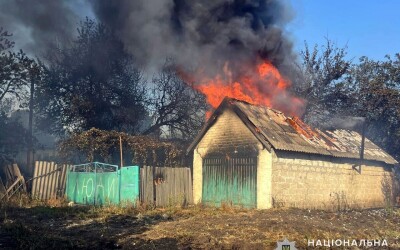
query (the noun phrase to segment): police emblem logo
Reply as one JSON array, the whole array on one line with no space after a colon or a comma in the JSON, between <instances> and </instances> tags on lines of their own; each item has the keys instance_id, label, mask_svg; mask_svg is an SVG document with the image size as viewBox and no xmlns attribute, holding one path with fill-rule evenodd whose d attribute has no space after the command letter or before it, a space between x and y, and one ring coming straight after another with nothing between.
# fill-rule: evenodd
<instances>
[{"instance_id":1,"label":"police emblem logo","mask_svg":"<svg viewBox=\"0 0 400 250\"><path fill-rule=\"evenodd\" d=\"M279 241L277 242L277 246L276 250L297 250L297 248L295 246L295 242L291 242L289 241L285 238L283 241Z\"/></svg>"}]
</instances>

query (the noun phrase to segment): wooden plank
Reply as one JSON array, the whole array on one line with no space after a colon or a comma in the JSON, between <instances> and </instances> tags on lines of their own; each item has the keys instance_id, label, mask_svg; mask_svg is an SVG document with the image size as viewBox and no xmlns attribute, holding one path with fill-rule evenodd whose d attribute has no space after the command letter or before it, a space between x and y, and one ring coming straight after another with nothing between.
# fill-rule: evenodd
<instances>
[{"instance_id":1,"label":"wooden plank","mask_svg":"<svg viewBox=\"0 0 400 250\"><path fill-rule=\"evenodd\" d=\"M143 202L144 200L144 184L143 186L144 180L144 171L143 167L141 167L139 172L140 174L140 190L139 188L140 195L139 193L140 201Z\"/></svg>"},{"instance_id":2,"label":"wooden plank","mask_svg":"<svg viewBox=\"0 0 400 250\"><path fill-rule=\"evenodd\" d=\"M37 197L38 199L42 199L43 191L43 184L44 182L42 177L39 177L44 173L45 163L46 162L41 161L39 166L39 170L37 178L38 184L38 188Z\"/></svg>"},{"instance_id":3,"label":"wooden plank","mask_svg":"<svg viewBox=\"0 0 400 250\"><path fill-rule=\"evenodd\" d=\"M140 173L141 182L140 185L141 189L140 198L142 202L152 203L154 199L153 198L153 170L156 177L163 177L163 182L156 185L156 205L161 207L169 205L172 201L172 204L176 205L182 202L182 204L193 204L193 194L192 177L190 168L182 167L177 167L173 168L167 167L159 167L145 166L141 168Z\"/></svg>"},{"instance_id":4,"label":"wooden plank","mask_svg":"<svg viewBox=\"0 0 400 250\"><path fill-rule=\"evenodd\" d=\"M162 174L162 169L159 167L155 167L156 171L156 183L157 181L156 190L156 202L157 206L163 206L163 191L162 186L160 184L159 179Z\"/></svg>"},{"instance_id":5,"label":"wooden plank","mask_svg":"<svg viewBox=\"0 0 400 250\"><path fill-rule=\"evenodd\" d=\"M41 177L39 178L41 182L40 199L44 201L47 195L47 187L48 189L47 181L47 177L46 176L42 176L44 175L48 172L49 164L48 162L43 162L42 170L41 173Z\"/></svg>"},{"instance_id":6,"label":"wooden plank","mask_svg":"<svg viewBox=\"0 0 400 250\"><path fill-rule=\"evenodd\" d=\"M6 194L6 189L1 178L0 179L0 201Z\"/></svg>"},{"instance_id":7,"label":"wooden plank","mask_svg":"<svg viewBox=\"0 0 400 250\"><path fill-rule=\"evenodd\" d=\"M66 171L67 165L65 164L61 165L56 165L56 169L58 169L55 174L55 180L56 184L54 188L54 196L55 198L59 198L64 196L63 193L65 193L66 177Z\"/></svg>"},{"instance_id":8,"label":"wooden plank","mask_svg":"<svg viewBox=\"0 0 400 250\"><path fill-rule=\"evenodd\" d=\"M176 194L175 194L177 202L176 201L176 205L181 205L179 206L183 205L183 204L184 198L183 200L184 191L182 185L182 178L183 180L182 172L182 168L178 167L178 168L173 169L176 170L175 178ZM179 204L178 203L179 201Z\"/></svg>"},{"instance_id":9,"label":"wooden plank","mask_svg":"<svg viewBox=\"0 0 400 250\"><path fill-rule=\"evenodd\" d=\"M143 185L144 189L143 187L144 193L144 202L148 203L149 201L148 194L149 196L148 184L149 180L148 179L148 172L149 170L147 166L145 166L144 169L144 181Z\"/></svg>"},{"instance_id":10,"label":"wooden plank","mask_svg":"<svg viewBox=\"0 0 400 250\"><path fill-rule=\"evenodd\" d=\"M163 192L162 188L158 183L157 181L156 190L156 205L161 207L162 205L163 207L163 198L162 200ZM158 182L158 179L161 174L161 169L159 167L155 167L156 171L157 180Z\"/></svg>"},{"instance_id":11,"label":"wooden plank","mask_svg":"<svg viewBox=\"0 0 400 250\"><path fill-rule=\"evenodd\" d=\"M14 181L14 177L11 171L11 167L10 165L6 165L4 169L4 171L6 178L6 186L7 186L11 185Z\"/></svg>"},{"instance_id":12,"label":"wooden plank","mask_svg":"<svg viewBox=\"0 0 400 250\"><path fill-rule=\"evenodd\" d=\"M186 193L185 186L186 176L185 174L186 172L184 168L180 168L180 179L179 177L180 183L181 192L180 196L181 194L182 204L180 205L185 205L186 203L186 197L187 191Z\"/></svg>"},{"instance_id":13,"label":"wooden plank","mask_svg":"<svg viewBox=\"0 0 400 250\"><path fill-rule=\"evenodd\" d=\"M65 164L61 166L53 162L35 161L34 177L32 187L32 196L42 200L58 198L64 196L66 184L66 173L69 166Z\"/></svg>"},{"instance_id":14,"label":"wooden plank","mask_svg":"<svg viewBox=\"0 0 400 250\"><path fill-rule=\"evenodd\" d=\"M10 193L13 192L14 187L15 188L18 188L19 185L17 184L21 184L19 183L23 180L21 176L19 177L18 177L16 181L11 185L10 186L6 191L7 196L10 196Z\"/></svg>"},{"instance_id":15,"label":"wooden plank","mask_svg":"<svg viewBox=\"0 0 400 250\"><path fill-rule=\"evenodd\" d=\"M181 171L181 181L182 191L183 201L182 205L184 205L184 206L188 203L187 198L188 194L187 185L186 185L188 181L187 176L187 172L186 168L182 168Z\"/></svg>"},{"instance_id":16,"label":"wooden plank","mask_svg":"<svg viewBox=\"0 0 400 250\"><path fill-rule=\"evenodd\" d=\"M149 178L149 168L146 166L145 165L144 172L144 177L145 175L144 181L146 181L142 184L144 184L144 188L145 192L144 200L146 203L150 202L149 194L151 193L151 192L148 187L149 180L148 176Z\"/></svg>"},{"instance_id":17,"label":"wooden plank","mask_svg":"<svg viewBox=\"0 0 400 250\"><path fill-rule=\"evenodd\" d=\"M47 197L44 198L46 199L51 199L53 195L54 191L54 183L55 179L54 172L56 166L54 162L53 162L49 164L49 168L46 176L48 181L47 183L48 187L48 190Z\"/></svg>"},{"instance_id":18,"label":"wooden plank","mask_svg":"<svg viewBox=\"0 0 400 250\"><path fill-rule=\"evenodd\" d=\"M46 200L50 198L51 197L52 179L52 175L49 173L53 171L53 168L54 164L52 161L51 163L47 163L47 167L45 173L44 173L45 175L43 179L44 179L44 185L46 192L42 199Z\"/></svg>"},{"instance_id":19,"label":"wooden plank","mask_svg":"<svg viewBox=\"0 0 400 250\"><path fill-rule=\"evenodd\" d=\"M143 201L149 204L153 203L153 167L149 166L145 166L143 167L144 171L143 182L142 181L143 187Z\"/></svg>"},{"instance_id":20,"label":"wooden plank","mask_svg":"<svg viewBox=\"0 0 400 250\"><path fill-rule=\"evenodd\" d=\"M55 170L53 174L54 181L53 184L53 191L52 198L55 199L57 198L58 189L59 185L59 178L61 171L62 165L55 164L55 169L53 170Z\"/></svg>"},{"instance_id":21,"label":"wooden plank","mask_svg":"<svg viewBox=\"0 0 400 250\"><path fill-rule=\"evenodd\" d=\"M66 185L67 169L71 166L67 164L64 164L62 168L62 170L59 179L59 183L58 188L57 197L64 197L66 188Z\"/></svg>"},{"instance_id":22,"label":"wooden plank","mask_svg":"<svg viewBox=\"0 0 400 250\"><path fill-rule=\"evenodd\" d=\"M18 176L21 180L22 187L23 191L27 192L27 188L26 185L25 180L19 169L18 164L13 164L12 167L14 175L14 176L18 178Z\"/></svg>"},{"instance_id":23,"label":"wooden plank","mask_svg":"<svg viewBox=\"0 0 400 250\"><path fill-rule=\"evenodd\" d=\"M146 180L145 184L146 194L145 199L146 203L151 203L153 199L152 182L151 178L152 172L152 171L149 166L146 166L145 171Z\"/></svg>"},{"instance_id":24,"label":"wooden plank","mask_svg":"<svg viewBox=\"0 0 400 250\"><path fill-rule=\"evenodd\" d=\"M52 174L53 181L52 182L52 193L51 197L52 199L56 199L58 186L59 177L60 171L57 169L62 166L60 166L57 164L55 164L53 170L54 172Z\"/></svg>"},{"instance_id":25,"label":"wooden plank","mask_svg":"<svg viewBox=\"0 0 400 250\"><path fill-rule=\"evenodd\" d=\"M49 191L47 197L44 199L53 199L55 198L56 188L56 183L57 171L55 171L57 167L57 166L53 161L50 165L49 172L47 173L48 175L48 189Z\"/></svg>"},{"instance_id":26,"label":"wooden plank","mask_svg":"<svg viewBox=\"0 0 400 250\"><path fill-rule=\"evenodd\" d=\"M13 174L15 177L19 177L22 176L22 175L19 168L17 164L13 164L12 166L12 170Z\"/></svg>"},{"instance_id":27,"label":"wooden plank","mask_svg":"<svg viewBox=\"0 0 400 250\"><path fill-rule=\"evenodd\" d=\"M40 198L41 199L43 200L46 199L48 191L48 180L47 182L48 176L44 176L40 178L42 183L42 190ZM44 175L48 173L48 168L49 170L50 164L48 162L44 162L44 166L41 174Z\"/></svg>"},{"instance_id":28,"label":"wooden plank","mask_svg":"<svg viewBox=\"0 0 400 250\"><path fill-rule=\"evenodd\" d=\"M155 196L156 206L160 206L161 204L161 198L159 196L161 191L158 185L157 184L156 182L155 185ZM152 170L154 171L153 182L156 181L157 181L157 177L159 173L159 171L158 167L152 167L156 170Z\"/></svg>"},{"instance_id":29,"label":"wooden plank","mask_svg":"<svg viewBox=\"0 0 400 250\"><path fill-rule=\"evenodd\" d=\"M173 184L174 180L174 173L173 168L165 168L166 175L167 179L165 183L164 182L165 186L164 203L166 205L170 205L170 203L174 201L174 197L171 195L172 191L172 187L171 184Z\"/></svg>"},{"instance_id":30,"label":"wooden plank","mask_svg":"<svg viewBox=\"0 0 400 250\"><path fill-rule=\"evenodd\" d=\"M61 182L60 178L62 171L63 165L60 165L56 164L56 171L52 174L54 174L54 179L53 194L52 198L55 199L58 197L60 182Z\"/></svg>"},{"instance_id":31,"label":"wooden plank","mask_svg":"<svg viewBox=\"0 0 400 250\"><path fill-rule=\"evenodd\" d=\"M171 200L172 202L173 197L171 197L171 186L173 179L173 172L171 168L163 168L164 172L165 179L163 184L164 188L163 197L163 206L167 206L170 205Z\"/></svg>"},{"instance_id":32,"label":"wooden plank","mask_svg":"<svg viewBox=\"0 0 400 250\"><path fill-rule=\"evenodd\" d=\"M42 199L44 191L44 181L43 177L40 177L45 173L45 169L47 165L46 162L41 161L39 166L38 179L38 190L37 197L38 199Z\"/></svg>"},{"instance_id":33,"label":"wooden plank","mask_svg":"<svg viewBox=\"0 0 400 250\"><path fill-rule=\"evenodd\" d=\"M37 189L37 180L35 179L33 179L32 186L31 194L34 198L36 197ZM38 168L39 162L37 161L35 162L34 173L33 178L34 178L38 175L38 171L39 167Z\"/></svg>"}]
</instances>

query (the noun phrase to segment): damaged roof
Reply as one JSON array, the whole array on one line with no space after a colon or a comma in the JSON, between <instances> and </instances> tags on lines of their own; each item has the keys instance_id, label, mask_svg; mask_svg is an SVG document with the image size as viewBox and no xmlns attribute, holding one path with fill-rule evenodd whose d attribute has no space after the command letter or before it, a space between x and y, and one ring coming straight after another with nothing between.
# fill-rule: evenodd
<instances>
[{"instance_id":1,"label":"damaged roof","mask_svg":"<svg viewBox=\"0 0 400 250\"><path fill-rule=\"evenodd\" d=\"M262 106L258 106L234 99L230 98L225 98L221 104L213 114L201 131L190 146L188 152L193 149L227 106L231 107L240 118L259 140L264 146L278 150L290 151L346 158L360 159L360 152L362 136L356 132L342 129L330 131L323 131L312 128L296 117L286 117L282 112ZM388 164L398 164L396 160L379 147L365 137L364 159L384 162Z\"/></svg>"}]
</instances>

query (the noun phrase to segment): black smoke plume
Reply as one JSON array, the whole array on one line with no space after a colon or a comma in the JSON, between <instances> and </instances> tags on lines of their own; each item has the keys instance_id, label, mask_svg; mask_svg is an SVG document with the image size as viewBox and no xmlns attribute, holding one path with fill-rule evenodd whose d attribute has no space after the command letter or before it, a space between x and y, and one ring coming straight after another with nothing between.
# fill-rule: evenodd
<instances>
[{"instance_id":1,"label":"black smoke plume","mask_svg":"<svg viewBox=\"0 0 400 250\"><path fill-rule=\"evenodd\" d=\"M211 77L220 72L227 64L234 73L241 73L243 65L251 65L262 59L267 59L280 70L288 75L290 71L289 65L294 61L295 56L292 50L292 42L287 38L284 28L287 23L292 18L291 12L283 0L138 0L134 1L128 0L115 1L103 0L92 0L91 2L95 14L102 22L112 28L123 42L126 50L132 53L142 66L159 67L164 63L165 58L173 58L177 65L187 71L194 70L201 70L202 74Z\"/></svg>"},{"instance_id":2,"label":"black smoke plume","mask_svg":"<svg viewBox=\"0 0 400 250\"><path fill-rule=\"evenodd\" d=\"M188 72L195 71L200 72L202 76L214 77L216 73L221 73L226 65L235 74L241 75L245 71L249 70L242 65L251 66L263 59L267 59L285 75L290 77L292 70L290 66L295 59L295 55L292 49L292 44L285 31L285 25L292 19L292 12L285 0L121 0L117 1L103 0L92 0L88 2L80 0L5 0L0 2L0 25L14 34L14 39L18 48L23 48L30 54L41 56L53 45L63 46L74 38L77 26L82 19L86 16L94 17L114 31L124 45L126 50L134 56L139 64L145 68L158 69L164 64L167 58L172 58L181 70Z\"/></svg>"},{"instance_id":3,"label":"black smoke plume","mask_svg":"<svg viewBox=\"0 0 400 250\"><path fill-rule=\"evenodd\" d=\"M79 18L72 8L72 1L62 0L5 0L0 2L0 26L14 35L12 39L16 42L16 48L21 48L29 54L36 56L42 56L47 53L48 49L55 46L62 46L72 39L73 35L76 30L76 26L79 22ZM79 1L74 0L75 5L79 3Z\"/></svg>"}]
</instances>

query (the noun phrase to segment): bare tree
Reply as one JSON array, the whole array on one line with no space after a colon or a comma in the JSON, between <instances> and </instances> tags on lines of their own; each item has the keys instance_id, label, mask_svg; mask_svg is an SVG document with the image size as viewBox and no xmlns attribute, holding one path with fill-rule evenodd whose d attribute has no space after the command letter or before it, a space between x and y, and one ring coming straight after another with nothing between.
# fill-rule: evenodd
<instances>
[{"instance_id":1,"label":"bare tree","mask_svg":"<svg viewBox=\"0 0 400 250\"><path fill-rule=\"evenodd\" d=\"M204 96L196 91L181 79L172 65L166 65L163 70L153 80L154 87L151 91L152 95L150 98L150 112L152 115L153 123L148 129L144 131L144 134L152 134L156 133L168 137L188 139L193 138L203 124L205 119L205 110L208 108Z\"/></svg>"}]
</instances>

